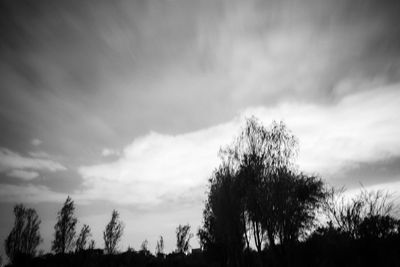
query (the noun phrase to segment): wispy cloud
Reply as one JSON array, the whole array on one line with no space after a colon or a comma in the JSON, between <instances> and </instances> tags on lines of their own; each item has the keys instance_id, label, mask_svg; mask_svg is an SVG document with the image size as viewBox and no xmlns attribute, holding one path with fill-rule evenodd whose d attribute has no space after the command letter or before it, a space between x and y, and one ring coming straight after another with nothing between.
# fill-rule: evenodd
<instances>
[{"instance_id":1,"label":"wispy cloud","mask_svg":"<svg viewBox=\"0 0 400 267\"><path fill-rule=\"evenodd\" d=\"M14 169L7 173L7 176L18 178L23 179L21 180L26 180L28 181L33 179L39 176L39 173L34 171L26 171L24 170Z\"/></svg>"},{"instance_id":2,"label":"wispy cloud","mask_svg":"<svg viewBox=\"0 0 400 267\"><path fill-rule=\"evenodd\" d=\"M66 195L62 193L58 193L51 190L48 187L40 185L31 185L33 184L20 185L2 184L0 187L0 196L3 202L10 202L37 203L48 202L59 203L65 199Z\"/></svg>"},{"instance_id":3,"label":"wispy cloud","mask_svg":"<svg viewBox=\"0 0 400 267\"><path fill-rule=\"evenodd\" d=\"M5 148L0 148L0 172L7 172L9 176L21 178L26 180L29 176L32 179L36 177L32 171L46 171L53 172L66 170L66 167L59 163L53 160L45 158L37 157L38 155L34 154L30 156L23 156L15 152Z\"/></svg>"}]
</instances>

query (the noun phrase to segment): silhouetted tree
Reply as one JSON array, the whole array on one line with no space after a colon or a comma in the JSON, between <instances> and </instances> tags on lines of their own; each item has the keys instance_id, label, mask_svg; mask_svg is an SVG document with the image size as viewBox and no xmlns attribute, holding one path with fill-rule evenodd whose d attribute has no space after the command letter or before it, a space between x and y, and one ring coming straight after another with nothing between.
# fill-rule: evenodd
<instances>
[{"instance_id":1,"label":"silhouetted tree","mask_svg":"<svg viewBox=\"0 0 400 267\"><path fill-rule=\"evenodd\" d=\"M149 250L148 249L148 241L146 238L142 243L140 247L140 252L146 256L149 256L151 254Z\"/></svg>"},{"instance_id":2,"label":"silhouetted tree","mask_svg":"<svg viewBox=\"0 0 400 267\"><path fill-rule=\"evenodd\" d=\"M247 216L243 216L249 220L248 224L252 229L254 242L258 251L261 252L265 233L267 235L270 245L274 246L277 234L277 216L272 216L271 211L275 211L273 183L279 180L279 174L292 171L294 168L294 161L297 154L298 146L297 140L287 128L285 124L273 122L269 130L262 125L253 117L246 121L246 125L239 136L232 145L220 151L224 161L228 161L235 171L241 180L241 186L243 189L243 199Z\"/></svg>"},{"instance_id":3,"label":"silhouetted tree","mask_svg":"<svg viewBox=\"0 0 400 267\"><path fill-rule=\"evenodd\" d=\"M35 256L37 247L42 241L39 230L39 226L41 222L35 210L30 208L29 209L25 208L22 204L19 204L14 207L14 213L15 217L14 226L10 233L7 237L5 241L5 251L11 262L14 262L19 255L30 256L30 257Z\"/></svg>"},{"instance_id":4,"label":"silhouetted tree","mask_svg":"<svg viewBox=\"0 0 400 267\"><path fill-rule=\"evenodd\" d=\"M387 215L369 215L363 219L359 226L358 232L360 239L386 239L399 233L400 227L400 221L391 216Z\"/></svg>"},{"instance_id":5,"label":"silhouetted tree","mask_svg":"<svg viewBox=\"0 0 400 267\"><path fill-rule=\"evenodd\" d=\"M91 250L95 249L95 241L92 239L89 244L88 249Z\"/></svg>"},{"instance_id":6,"label":"silhouetted tree","mask_svg":"<svg viewBox=\"0 0 400 267\"><path fill-rule=\"evenodd\" d=\"M191 234L190 232L190 228L191 228L189 224L185 224L187 225L180 225L176 228L177 246L177 252L180 253L187 253L190 247L190 243L189 245L190 240L193 236L192 232Z\"/></svg>"},{"instance_id":7,"label":"silhouetted tree","mask_svg":"<svg viewBox=\"0 0 400 267\"><path fill-rule=\"evenodd\" d=\"M273 122L269 130L263 126L254 118L246 120L246 125L237 139L229 146L221 150L222 166L216 173L214 178L210 180L210 190L204 213L204 224L199 234L202 245L209 248L213 247L226 255L227 265L240 265L241 259L234 259L232 255L239 255L243 250L244 244L249 247L249 234L253 233L254 243L259 254L265 244L272 248L281 259L285 259L285 246L298 241L301 236L311 229L315 221L316 213L326 196L324 185L319 178L299 173L295 166L295 160L298 150L297 139L287 128L285 124ZM280 243L281 253L276 250L276 241Z\"/></svg>"},{"instance_id":8,"label":"silhouetted tree","mask_svg":"<svg viewBox=\"0 0 400 267\"><path fill-rule=\"evenodd\" d=\"M162 236L160 236L159 240L157 242L155 251L155 255L158 256L162 256L164 253L164 241Z\"/></svg>"},{"instance_id":9,"label":"silhouetted tree","mask_svg":"<svg viewBox=\"0 0 400 267\"><path fill-rule=\"evenodd\" d=\"M210 189L203 214L203 227L199 230L198 234L202 247L210 254L214 257L218 258L225 264L229 266L236 266L240 265L242 252L245 244L244 235L245 227L244 229L243 207L240 196L240 185L230 166L226 164L222 164L214 173L210 180Z\"/></svg>"},{"instance_id":10,"label":"silhouetted tree","mask_svg":"<svg viewBox=\"0 0 400 267\"><path fill-rule=\"evenodd\" d=\"M68 252L73 249L74 245L74 240L76 232L75 228L77 223L77 219L74 215L75 208L74 203L70 197L68 196L62 208L58 213L57 222L54 228L55 230L55 238L52 244L52 250L57 253L64 253Z\"/></svg>"},{"instance_id":11,"label":"silhouetted tree","mask_svg":"<svg viewBox=\"0 0 400 267\"><path fill-rule=\"evenodd\" d=\"M325 203L325 209L327 217L332 225L353 239L364 238L384 238L398 231L398 220L393 217L392 213L396 207L392 199L390 194L381 190L375 191L369 191L362 189L360 193L349 199L349 198L345 196L343 188L337 189L332 188L329 195Z\"/></svg>"},{"instance_id":12,"label":"silhouetted tree","mask_svg":"<svg viewBox=\"0 0 400 267\"><path fill-rule=\"evenodd\" d=\"M111 219L109 223L108 223L104 232L103 233L103 237L105 244L105 250L107 254L114 254L117 250L117 246L122 236L124 228L123 222L119 220L119 213L115 210L113 210Z\"/></svg>"},{"instance_id":13,"label":"silhouetted tree","mask_svg":"<svg viewBox=\"0 0 400 267\"><path fill-rule=\"evenodd\" d=\"M88 238L91 237L91 233L90 228L88 225L84 224L81 229L80 233L76 241L76 251L81 251L86 249L86 245L90 245L87 243L89 242Z\"/></svg>"}]
</instances>

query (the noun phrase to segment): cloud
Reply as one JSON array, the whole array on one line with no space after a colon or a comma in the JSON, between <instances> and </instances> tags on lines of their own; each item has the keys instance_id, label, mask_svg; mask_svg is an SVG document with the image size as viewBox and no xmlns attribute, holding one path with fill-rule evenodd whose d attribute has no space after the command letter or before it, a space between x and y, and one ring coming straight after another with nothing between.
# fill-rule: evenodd
<instances>
[{"instance_id":1,"label":"cloud","mask_svg":"<svg viewBox=\"0 0 400 267\"><path fill-rule=\"evenodd\" d=\"M40 185L31 185L33 184L20 185L2 184L0 188L0 197L3 202L16 202L31 203L50 202L57 203L66 198L66 194L55 192L49 189L48 187Z\"/></svg>"},{"instance_id":2,"label":"cloud","mask_svg":"<svg viewBox=\"0 0 400 267\"><path fill-rule=\"evenodd\" d=\"M31 144L34 146L38 146L43 143L41 140L34 138L36 139L32 139L31 142Z\"/></svg>"},{"instance_id":3,"label":"cloud","mask_svg":"<svg viewBox=\"0 0 400 267\"><path fill-rule=\"evenodd\" d=\"M83 166L78 170L84 179L85 190L80 194L86 198L106 199L120 203L128 203L148 205L158 205L167 198L171 201L175 200L194 188L205 185L204 181L209 177L213 169L218 166L218 159L217 155L220 145L230 141L230 131L226 131L229 127L233 131L232 123L221 126L217 126L191 133L173 136L153 132L135 140L125 148L120 158L113 162L90 166ZM187 198L200 198L206 188L202 188L199 195L198 189Z\"/></svg>"},{"instance_id":4,"label":"cloud","mask_svg":"<svg viewBox=\"0 0 400 267\"><path fill-rule=\"evenodd\" d=\"M102 151L101 155L105 157L112 156L118 156L120 153L118 151L108 148L104 148Z\"/></svg>"},{"instance_id":5,"label":"cloud","mask_svg":"<svg viewBox=\"0 0 400 267\"><path fill-rule=\"evenodd\" d=\"M81 193L89 198L110 200L115 202L150 205L159 204L165 195L173 200L195 188L189 195L201 197L213 169L219 165L217 154L220 147L230 143L239 130L245 118L255 114L266 126L274 120L283 120L300 140L300 153L298 161L300 170L312 173L318 173L328 180L334 179L350 165L356 162L365 162L381 160L386 158L400 156L400 117L400 84L390 86L384 86L368 91L356 93L345 97L335 105L328 106L315 104L287 103L271 108L260 107L244 109L233 121L194 132L174 136L152 132L135 140L125 148L120 158L110 163L80 167L79 172L83 177L86 190Z\"/></svg>"},{"instance_id":6,"label":"cloud","mask_svg":"<svg viewBox=\"0 0 400 267\"><path fill-rule=\"evenodd\" d=\"M0 148L0 172L8 172L14 177L26 178L33 175L33 173L28 174L29 170L44 171L48 171L53 172L66 170L66 167L59 163L55 161L49 159L34 157L38 155L36 155L28 157L24 156L5 148ZM28 171L23 172L26 168Z\"/></svg>"},{"instance_id":7,"label":"cloud","mask_svg":"<svg viewBox=\"0 0 400 267\"><path fill-rule=\"evenodd\" d=\"M39 176L39 173L34 171L28 171L16 169L14 169L7 173L7 176L18 178L23 179L21 180L26 180L28 181L33 179Z\"/></svg>"},{"instance_id":8,"label":"cloud","mask_svg":"<svg viewBox=\"0 0 400 267\"><path fill-rule=\"evenodd\" d=\"M276 119L283 119L298 137L300 141L300 150L299 165L304 169L311 172L316 171L331 176L340 171L344 165L358 161L365 162L389 158L400 154L400 141L398 137L400 133L400 117L396 114L400 114L400 84L395 84L388 86L381 86L369 91L359 92L345 97L335 105L326 106L311 104L288 103L280 105L275 108L250 108L245 111L246 114L254 114L266 122Z\"/></svg>"}]
</instances>

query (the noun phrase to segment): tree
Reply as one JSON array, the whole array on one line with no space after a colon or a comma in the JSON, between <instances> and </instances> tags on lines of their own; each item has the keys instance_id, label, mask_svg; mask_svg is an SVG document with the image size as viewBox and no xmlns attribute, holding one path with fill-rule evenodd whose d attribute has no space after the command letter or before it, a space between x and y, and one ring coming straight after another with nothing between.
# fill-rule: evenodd
<instances>
[{"instance_id":1,"label":"tree","mask_svg":"<svg viewBox=\"0 0 400 267\"><path fill-rule=\"evenodd\" d=\"M243 200L246 212L245 212L248 223L252 229L255 244L258 252L261 252L265 233L267 234L270 245L274 246L277 233L275 217L270 213L275 210L273 183L279 181L279 175L284 170L291 171L296 169L294 164L298 149L298 142L295 136L287 129L286 125L282 122L278 124L274 121L269 129L260 124L256 118L252 117L246 121L246 124L239 137L234 140L233 144L221 150L221 156L224 161L229 163L237 174L243 189Z\"/></svg>"},{"instance_id":2,"label":"tree","mask_svg":"<svg viewBox=\"0 0 400 267\"><path fill-rule=\"evenodd\" d=\"M250 234L253 233L254 243L260 256L263 246L269 246L281 260L285 259L285 247L299 240L299 238L310 230L315 221L316 214L326 196L324 184L318 177L308 176L298 171L295 162L298 151L298 142L296 137L291 133L283 122L279 123L273 122L270 128L266 128L253 117L247 120L244 128L231 145L221 149L220 154L222 161L221 167L210 181L210 188L207 202L203 214L204 218L203 227L199 232L200 239L206 250L212 247L220 251L225 251L227 265L240 265L240 257L236 259L232 256L243 253L243 242L249 247ZM276 248L277 241L280 245L280 252Z\"/></svg>"},{"instance_id":3,"label":"tree","mask_svg":"<svg viewBox=\"0 0 400 267\"><path fill-rule=\"evenodd\" d=\"M72 250L74 246L74 240L76 232L75 228L77 223L77 219L74 215L75 208L74 203L70 197L68 196L62 208L58 213L57 222L54 228L55 230L55 238L52 244L52 250L57 253L64 253L68 252Z\"/></svg>"},{"instance_id":4,"label":"tree","mask_svg":"<svg viewBox=\"0 0 400 267\"><path fill-rule=\"evenodd\" d=\"M124 228L123 222L119 220L119 213L115 210L113 210L111 219L109 223L108 223L104 232L103 233L103 237L105 245L105 250L107 254L112 254L116 253L117 249L118 242L119 242L122 236Z\"/></svg>"},{"instance_id":5,"label":"tree","mask_svg":"<svg viewBox=\"0 0 400 267\"><path fill-rule=\"evenodd\" d=\"M144 254L145 256L149 256L150 255L150 251L148 249L148 241L146 238L142 243L140 247L140 252Z\"/></svg>"},{"instance_id":6,"label":"tree","mask_svg":"<svg viewBox=\"0 0 400 267\"><path fill-rule=\"evenodd\" d=\"M344 189L336 189L332 188L329 193L329 196L324 203L325 213L331 225L352 239L369 238L384 238L399 232L400 221L394 218L392 214L399 207L395 205L390 194L381 190L373 191L369 191L362 189L360 193L350 198L346 197Z\"/></svg>"},{"instance_id":7,"label":"tree","mask_svg":"<svg viewBox=\"0 0 400 267\"><path fill-rule=\"evenodd\" d=\"M87 245L89 241L88 238L91 237L91 233L90 228L88 225L84 224L81 229L80 233L76 241L76 246L75 250L77 251L81 251L86 249L87 248L86 245Z\"/></svg>"},{"instance_id":8,"label":"tree","mask_svg":"<svg viewBox=\"0 0 400 267\"><path fill-rule=\"evenodd\" d=\"M25 208L22 204L19 204L14 207L14 213L15 217L14 226L10 233L7 237L5 241L5 251L11 262L15 262L16 258L20 255L24 255L32 257L36 255L36 249L42 241L42 239L40 235L39 228L41 222L35 210L30 208L29 209Z\"/></svg>"},{"instance_id":9,"label":"tree","mask_svg":"<svg viewBox=\"0 0 400 267\"><path fill-rule=\"evenodd\" d=\"M162 236L161 235L158 241L157 241L155 253L156 256L162 256L164 253L164 241Z\"/></svg>"},{"instance_id":10,"label":"tree","mask_svg":"<svg viewBox=\"0 0 400 267\"><path fill-rule=\"evenodd\" d=\"M209 181L210 187L206 206L203 212L203 227L199 230L198 235L200 240L200 244L211 257L220 259L223 263L229 266L239 266L241 263L241 256L245 242L245 219L243 216L243 205L240 197L241 195L240 191L241 189L238 179L230 166L225 163L215 170Z\"/></svg>"},{"instance_id":11,"label":"tree","mask_svg":"<svg viewBox=\"0 0 400 267\"><path fill-rule=\"evenodd\" d=\"M194 234L190 233L190 228L191 228L189 224L185 224L187 225L180 225L176 228L177 246L177 252L186 254L189 251L190 245L189 243L191 238L194 236L192 235Z\"/></svg>"}]
</instances>

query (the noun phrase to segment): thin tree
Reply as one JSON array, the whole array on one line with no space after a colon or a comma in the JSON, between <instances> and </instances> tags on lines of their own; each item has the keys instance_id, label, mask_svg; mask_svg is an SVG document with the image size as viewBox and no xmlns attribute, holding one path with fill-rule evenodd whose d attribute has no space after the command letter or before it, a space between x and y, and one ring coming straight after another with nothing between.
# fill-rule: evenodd
<instances>
[{"instance_id":1,"label":"thin tree","mask_svg":"<svg viewBox=\"0 0 400 267\"><path fill-rule=\"evenodd\" d=\"M117 249L118 242L119 242L122 236L124 228L123 222L119 220L119 213L115 210L113 210L111 219L109 223L108 223L104 232L103 233L103 237L105 245L105 250L107 254L112 254L116 253Z\"/></svg>"},{"instance_id":2,"label":"thin tree","mask_svg":"<svg viewBox=\"0 0 400 267\"><path fill-rule=\"evenodd\" d=\"M76 232L75 227L76 229L77 219L74 215L75 208L74 203L70 197L68 196L62 208L58 213L56 226L54 226L55 232L55 238L52 244L52 250L57 253L64 253L68 252L72 250L74 246L74 240Z\"/></svg>"},{"instance_id":3,"label":"thin tree","mask_svg":"<svg viewBox=\"0 0 400 267\"><path fill-rule=\"evenodd\" d=\"M186 254L189 251L190 245L189 243L191 238L194 236L192 235L194 234L190 233L190 228L191 228L189 224L185 224L187 225L180 225L176 228L177 246L177 252Z\"/></svg>"},{"instance_id":4,"label":"thin tree","mask_svg":"<svg viewBox=\"0 0 400 267\"><path fill-rule=\"evenodd\" d=\"M84 224L81 229L80 233L76 241L76 246L75 250L78 252L79 251L85 250L89 244L89 242L88 238L92 236L91 233L90 228L88 225Z\"/></svg>"},{"instance_id":5,"label":"thin tree","mask_svg":"<svg viewBox=\"0 0 400 267\"><path fill-rule=\"evenodd\" d=\"M29 209L25 208L22 204L19 204L14 207L14 213L15 217L14 226L10 233L7 237L5 241L5 251L11 262L15 262L16 258L20 255L35 256L37 247L42 241L39 230L39 226L41 222L35 210L30 208Z\"/></svg>"},{"instance_id":6,"label":"thin tree","mask_svg":"<svg viewBox=\"0 0 400 267\"><path fill-rule=\"evenodd\" d=\"M162 236L161 235L158 241L157 241L155 253L156 256L160 257L164 255L164 241Z\"/></svg>"},{"instance_id":7,"label":"thin tree","mask_svg":"<svg viewBox=\"0 0 400 267\"><path fill-rule=\"evenodd\" d=\"M142 243L140 247L140 253L141 253L147 256L151 254L149 250L148 249L148 241L146 238Z\"/></svg>"}]
</instances>

